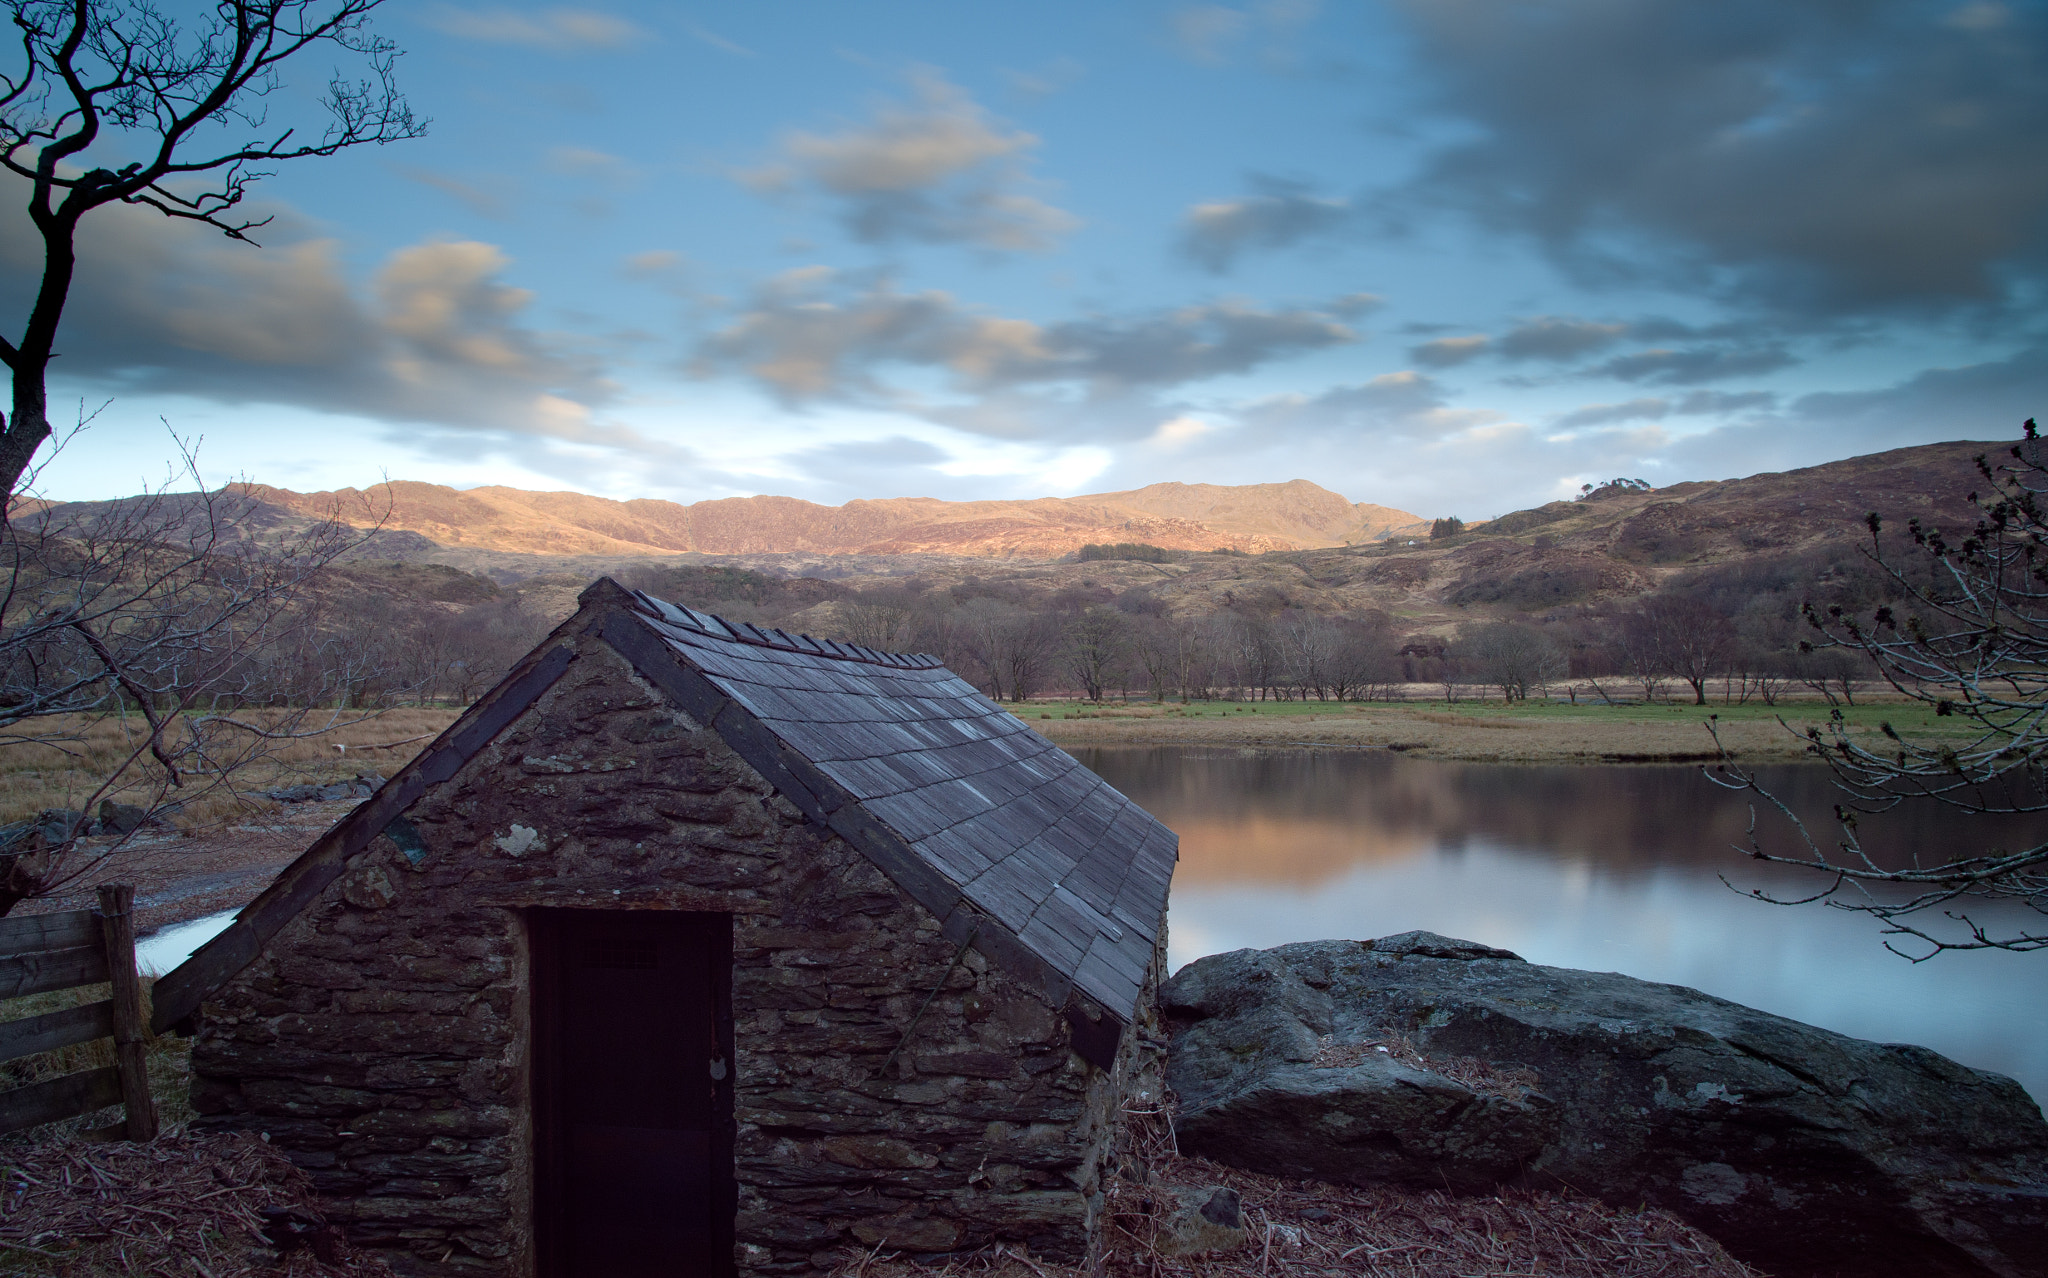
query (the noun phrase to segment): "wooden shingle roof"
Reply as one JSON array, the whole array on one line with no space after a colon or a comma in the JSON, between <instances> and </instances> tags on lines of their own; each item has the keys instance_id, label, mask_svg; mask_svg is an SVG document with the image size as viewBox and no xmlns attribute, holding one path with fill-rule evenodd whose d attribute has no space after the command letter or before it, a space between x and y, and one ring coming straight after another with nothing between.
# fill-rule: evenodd
<instances>
[{"instance_id":1,"label":"wooden shingle roof","mask_svg":"<svg viewBox=\"0 0 2048 1278\"><path fill-rule=\"evenodd\" d=\"M1078 1051L1105 1067L1138 1009L1163 924L1178 838L1153 817L931 657L889 653L734 622L627 591L606 578L583 592L580 610L406 768L306 851L221 934L156 986L154 1021L160 1030L185 1019L207 995L252 960L278 929L340 875L344 864L433 786L450 778L567 671L584 636L604 641L683 711L712 729L812 820L840 834L943 923L947 937L973 945L1066 1011Z\"/></svg>"}]
</instances>

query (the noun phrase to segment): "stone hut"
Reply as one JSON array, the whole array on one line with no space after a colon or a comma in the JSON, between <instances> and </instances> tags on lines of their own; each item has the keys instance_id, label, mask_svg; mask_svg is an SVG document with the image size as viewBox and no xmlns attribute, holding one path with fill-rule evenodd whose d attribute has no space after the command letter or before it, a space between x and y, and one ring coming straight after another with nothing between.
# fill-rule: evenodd
<instances>
[{"instance_id":1,"label":"stone hut","mask_svg":"<svg viewBox=\"0 0 2048 1278\"><path fill-rule=\"evenodd\" d=\"M1154 1013L1176 836L931 657L893 654L734 624L603 582L583 593L580 609L419 757L290 865L220 936L156 986L156 1023L193 1033L193 1102L204 1128L257 1131L310 1173L332 1219L403 1273L568 1276L787 1274L827 1269L852 1246L941 1254L1005 1240L1070 1263L1089 1259L1125 1108L1156 1095L1163 1044Z\"/></svg>"}]
</instances>

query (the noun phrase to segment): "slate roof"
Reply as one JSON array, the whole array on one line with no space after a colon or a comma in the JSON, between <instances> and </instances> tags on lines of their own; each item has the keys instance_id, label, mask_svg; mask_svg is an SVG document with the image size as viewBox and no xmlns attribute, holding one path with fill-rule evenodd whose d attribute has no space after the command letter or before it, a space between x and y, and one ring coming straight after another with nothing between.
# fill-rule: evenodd
<instances>
[{"instance_id":1,"label":"slate roof","mask_svg":"<svg viewBox=\"0 0 2048 1278\"><path fill-rule=\"evenodd\" d=\"M1179 842L1173 832L1075 760L930 656L893 654L757 628L636 594L637 619L657 636L668 653L701 675L802 760L881 826L970 905L1049 968L1124 1022L1136 1012L1163 922ZM945 918L947 892L923 903ZM898 881L922 900L931 890Z\"/></svg>"},{"instance_id":2,"label":"slate roof","mask_svg":"<svg viewBox=\"0 0 2048 1278\"><path fill-rule=\"evenodd\" d=\"M731 622L625 589L605 578L582 593L582 608L387 784L314 843L218 935L155 986L153 1023L160 1032L186 1020L207 996L252 961L278 930L340 876L347 862L434 786L451 779L570 668L582 635L604 641L681 708L711 728L813 820L840 834L943 922L947 937L980 949L1063 1008L1082 1055L1106 1067L1139 1005L1163 921L1179 842L1172 831L930 656L890 653Z\"/></svg>"}]
</instances>

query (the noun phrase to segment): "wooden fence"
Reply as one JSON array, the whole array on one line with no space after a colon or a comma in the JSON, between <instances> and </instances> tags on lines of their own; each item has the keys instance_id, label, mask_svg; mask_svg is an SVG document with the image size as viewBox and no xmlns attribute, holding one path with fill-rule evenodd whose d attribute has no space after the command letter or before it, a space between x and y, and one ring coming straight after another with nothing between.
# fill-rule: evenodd
<instances>
[{"instance_id":1,"label":"wooden fence","mask_svg":"<svg viewBox=\"0 0 2048 1278\"><path fill-rule=\"evenodd\" d=\"M153 1140L159 1124L148 1084L141 987L135 961L131 885L100 886L98 909L0 920L0 1000L106 982L111 984L112 998L0 1024L0 1063L109 1036L114 1040L116 1065L78 1072L0 1092L0 1134L79 1115L119 1103L125 1107L126 1121L87 1133L91 1138Z\"/></svg>"}]
</instances>

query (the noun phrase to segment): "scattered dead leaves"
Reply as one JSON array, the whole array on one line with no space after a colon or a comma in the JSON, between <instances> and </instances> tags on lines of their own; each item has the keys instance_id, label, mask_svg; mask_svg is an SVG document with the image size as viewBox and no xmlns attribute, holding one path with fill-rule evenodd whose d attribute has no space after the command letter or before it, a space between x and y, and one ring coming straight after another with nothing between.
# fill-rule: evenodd
<instances>
[{"instance_id":1,"label":"scattered dead leaves","mask_svg":"<svg viewBox=\"0 0 2048 1278\"><path fill-rule=\"evenodd\" d=\"M1119 1176L1107 1189L1104 1274L1109 1278L1484 1278L1537 1274L1552 1278L1763 1278L1704 1235L1662 1209L1623 1210L1565 1191L1504 1190L1492 1196L1466 1196L1387 1185L1353 1187L1261 1175L1174 1153L1169 1119L1163 1112L1133 1114L1126 1168L1150 1168L1140 1179ZM972 1253L923 1258L880 1250L850 1254L834 1278L1083 1278L1087 1270L1038 1259L1013 1243ZM1168 1258L1155 1243L1174 1208L1173 1188L1229 1187L1240 1194L1248 1244L1229 1253Z\"/></svg>"},{"instance_id":2,"label":"scattered dead leaves","mask_svg":"<svg viewBox=\"0 0 2048 1278\"><path fill-rule=\"evenodd\" d=\"M384 1262L340 1243L336 1265L324 1264L304 1247L281 1259L263 1231L266 1208L294 1209L305 1219L318 1219L306 1176L267 1144L251 1136L167 1134L152 1142L92 1144L71 1140L0 1143L0 1273L68 1278L152 1274L220 1278L392 1278Z\"/></svg>"}]
</instances>

